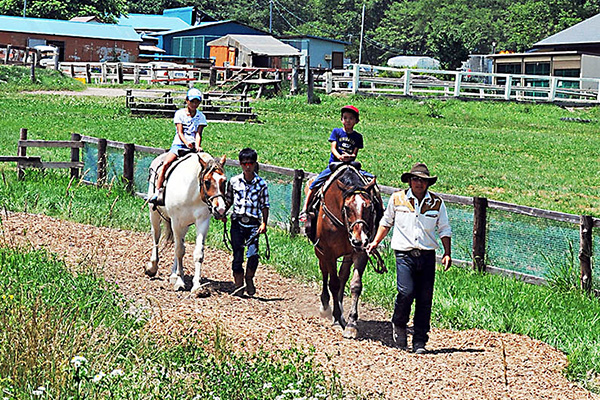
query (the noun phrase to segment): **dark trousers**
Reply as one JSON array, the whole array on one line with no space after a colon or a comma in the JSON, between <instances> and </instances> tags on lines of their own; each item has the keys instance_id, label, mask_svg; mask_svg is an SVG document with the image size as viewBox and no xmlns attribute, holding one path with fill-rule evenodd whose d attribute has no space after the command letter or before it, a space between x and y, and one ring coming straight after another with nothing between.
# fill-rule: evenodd
<instances>
[{"instance_id":1,"label":"dark trousers","mask_svg":"<svg viewBox=\"0 0 600 400\"><path fill-rule=\"evenodd\" d=\"M392 321L395 325L401 328L406 328L410 315L411 307L414 300L415 303L413 343L417 342L426 343L428 340L428 333L430 329L430 323L435 274L435 251L422 251L420 256L416 257L408 253L396 251L397 293Z\"/></svg>"},{"instance_id":2,"label":"dark trousers","mask_svg":"<svg viewBox=\"0 0 600 400\"><path fill-rule=\"evenodd\" d=\"M246 255L247 259L246 268L251 271L256 271L259 260L259 240L258 235L256 235L259 225L255 224L244 224L236 219L232 219L230 232L232 245L233 255L232 269L234 273L237 272L243 272L244 249L247 245L247 250ZM248 242L248 241L251 237L253 239Z\"/></svg>"}]
</instances>

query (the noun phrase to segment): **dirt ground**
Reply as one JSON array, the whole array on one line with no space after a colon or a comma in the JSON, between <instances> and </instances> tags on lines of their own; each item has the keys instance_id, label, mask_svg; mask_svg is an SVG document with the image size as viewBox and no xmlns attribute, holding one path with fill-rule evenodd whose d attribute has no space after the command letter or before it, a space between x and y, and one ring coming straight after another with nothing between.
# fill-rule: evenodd
<instances>
[{"instance_id":1,"label":"dirt ground","mask_svg":"<svg viewBox=\"0 0 600 400\"><path fill-rule=\"evenodd\" d=\"M169 245L161 251L161 267L156 278L150 279L144 275L144 267L149 258L151 246L150 234L96 227L54 219L46 216L17 213L2 214L4 240L10 243L27 243L36 248L43 247L62 256L71 265L81 264L102 266L106 279L117 283L120 291L140 307L148 308L154 317L150 326L158 336L213 327L217 324L231 336L239 347L247 350L314 346L318 360L327 371L336 370L344 383L373 398L404 399L600 399L595 395L568 381L561 373L567 361L563 353L539 341L523 336L490 332L480 330L456 331L432 329L427 355L416 355L393 347L388 311L362 304L360 309L359 336L357 340L344 339L340 330L318 316L320 288L302 284L280 276L270 267L261 265L256 277L257 293L254 298L232 296L233 286L230 275L231 256L225 252L207 249L202 276L209 284L211 295L204 298L192 297L189 292L174 292L168 282L173 251ZM186 283L191 286L193 246L188 245L184 262L186 266Z\"/></svg>"}]
</instances>

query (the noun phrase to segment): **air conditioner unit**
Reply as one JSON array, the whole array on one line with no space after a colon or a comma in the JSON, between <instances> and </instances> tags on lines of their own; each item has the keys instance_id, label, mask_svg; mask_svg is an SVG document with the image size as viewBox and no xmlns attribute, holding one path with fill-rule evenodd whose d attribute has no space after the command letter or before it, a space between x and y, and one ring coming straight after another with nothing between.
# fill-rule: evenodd
<instances>
[{"instance_id":1,"label":"air conditioner unit","mask_svg":"<svg viewBox=\"0 0 600 400\"><path fill-rule=\"evenodd\" d=\"M325 54L324 59L326 61L331 61L332 59L332 55L330 54Z\"/></svg>"}]
</instances>

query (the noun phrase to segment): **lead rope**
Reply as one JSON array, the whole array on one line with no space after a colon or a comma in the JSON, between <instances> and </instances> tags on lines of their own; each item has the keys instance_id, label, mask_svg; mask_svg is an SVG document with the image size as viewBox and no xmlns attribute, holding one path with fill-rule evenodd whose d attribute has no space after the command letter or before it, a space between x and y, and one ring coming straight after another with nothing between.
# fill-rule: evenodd
<instances>
[{"instance_id":1,"label":"lead rope","mask_svg":"<svg viewBox=\"0 0 600 400\"><path fill-rule=\"evenodd\" d=\"M231 239L227 231L227 220L225 219L223 219L223 236L222 240L225 246L225 247L228 251L232 251Z\"/></svg>"}]
</instances>

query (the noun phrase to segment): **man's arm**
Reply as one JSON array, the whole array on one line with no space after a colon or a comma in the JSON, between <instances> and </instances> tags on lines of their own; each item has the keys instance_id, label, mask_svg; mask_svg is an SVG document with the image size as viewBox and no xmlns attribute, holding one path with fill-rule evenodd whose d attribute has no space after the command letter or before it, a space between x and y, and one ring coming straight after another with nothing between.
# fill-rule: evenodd
<instances>
[{"instance_id":1,"label":"man's arm","mask_svg":"<svg viewBox=\"0 0 600 400\"><path fill-rule=\"evenodd\" d=\"M446 271L450 268L452 263L451 254L451 237L449 236L444 236L446 237L441 237L442 244L444 249L444 254L441 261L445 271Z\"/></svg>"}]
</instances>

